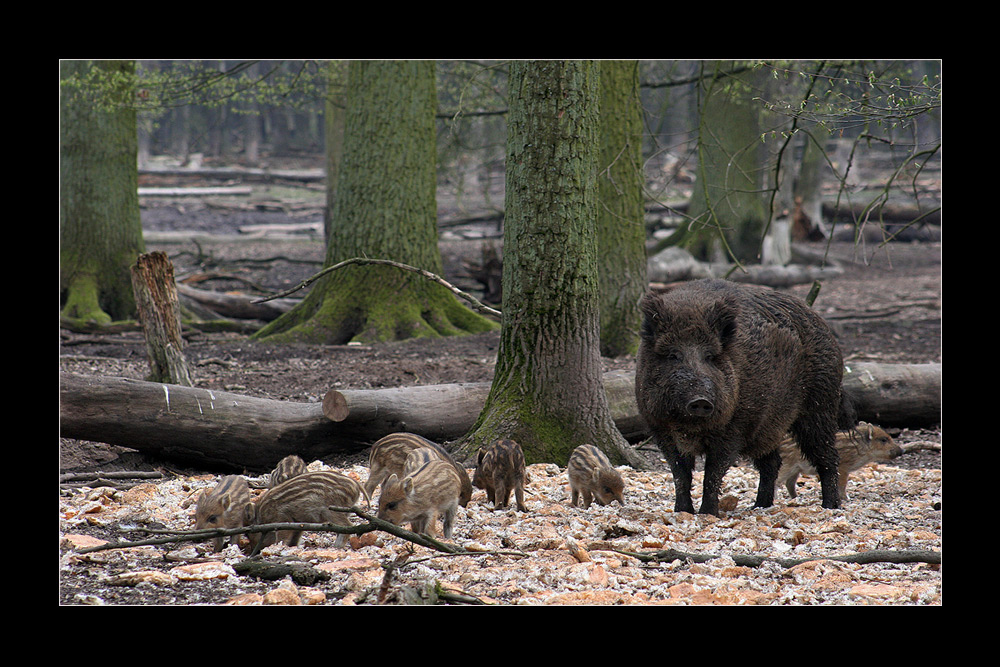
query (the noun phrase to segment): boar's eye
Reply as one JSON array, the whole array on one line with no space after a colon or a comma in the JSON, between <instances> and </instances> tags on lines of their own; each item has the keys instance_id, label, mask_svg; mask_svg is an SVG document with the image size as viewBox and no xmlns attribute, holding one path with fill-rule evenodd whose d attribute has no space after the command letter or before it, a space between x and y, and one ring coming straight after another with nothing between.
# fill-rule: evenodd
<instances>
[{"instance_id":1,"label":"boar's eye","mask_svg":"<svg viewBox=\"0 0 1000 667\"><path fill-rule=\"evenodd\" d=\"M680 351L676 348L670 347L658 347L654 350L658 356L669 361L679 361L681 357Z\"/></svg>"},{"instance_id":2,"label":"boar's eye","mask_svg":"<svg viewBox=\"0 0 1000 667\"><path fill-rule=\"evenodd\" d=\"M398 501L394 501L392 502L387 503L386 507L390 510L394 510L398 504Z\"/></svg>"}]
</instances>

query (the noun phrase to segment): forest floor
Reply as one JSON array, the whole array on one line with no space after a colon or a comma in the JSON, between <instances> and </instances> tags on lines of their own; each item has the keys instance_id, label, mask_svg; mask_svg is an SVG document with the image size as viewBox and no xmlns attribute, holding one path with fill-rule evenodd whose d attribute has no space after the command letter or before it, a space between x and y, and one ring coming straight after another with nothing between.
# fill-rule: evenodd
<instances>
[{"instance_id":1,"label":"forest floor","mask_svg":"<svg viewBox=\"0 0 1000 667\"><path fill-rule=\"evenodd\" d=\"M672 546L690 551L796 556L888 548L941 549L941 451L917 451L853 474L848 510L821 510L810 482L795 500L779 492L775 509L751 509L756 473L735 467L725 482L741 507L718 518L673 514L671 477L657 451L643 449L651 470L624 472L630 488L628 507L570 508L564 472L554 465L530 467L529 514L489 511L481 490L460 514L455 540L472 548L501 549L516 545L528 558L490 555L408 564L389 576L385 566L406 551L397 538L356 539L346 551L333 550L326 534L306 534L300 548L274 547L273 558L306 561L323 573L319 583L273 582L236 575L231 566L241 558L233 549L213 556L203 545L129 548L82 555L73 551L90 540L138 539L126 529L137 524L181 529L193 527L193 498L218 479L218 471L196 470L102 443L60 439L59 472L160 470L165 479L126 488L60 486L60 604L255 604L288 598L307 603L336 604L437 599L426 582L478 602L505 604L941 604L940 567L922 564L888 565L833 564L749 569L737 566L729 556L696 566L687 561L650 567L620 553ZM331 388L357 389L491 380L500 337L492 334L358 346L272 345L252 342L242 334L192 334L184 351L196 386L279 400L316 402ZM843 274L825 282L815 307L834 327L846 360L886 363L941 363L942 256L940 243L892 243L883 249L834 243L829 254L844 264ZM198 275L198 288L247 291L250 284L276 291L287 289L320 270L326 249L316 234L247 237L239 226L321 220L316 208L271 211L219 208L198 201L146 202L142 213L148 251L165 250L180 280ZM61 332L60 371L144 379L148 369L141 332L102 335ZM462 261L475 261L481 241L444 237L445 278L470 286ZM311 465L365 477L367 451ZM940 429L890 429L898 444L941 441ZM607 370L633 368L634 358L604 359ZM593 556L572 558L568 534ZM808 284L787 290L805 297Z\"/></svg>"}]
</instances>

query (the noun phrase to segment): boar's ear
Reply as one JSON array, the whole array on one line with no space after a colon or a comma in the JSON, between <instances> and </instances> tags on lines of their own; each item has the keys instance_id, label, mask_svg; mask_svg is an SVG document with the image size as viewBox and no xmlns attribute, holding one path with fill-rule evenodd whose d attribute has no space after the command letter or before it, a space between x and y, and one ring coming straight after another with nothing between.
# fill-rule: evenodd
<instances>
[{"instance_id":1,"label":"boar's ear","mask_svg":"<svg viewBox=\"0 0 1000 667\"><path fill-rule=\"evenodd\" d=\"M736 333L737 327L737 319L738 307L735 303L728 299L724 299L712 304L706 315L708 321L713 330L717 332L723 347L726 347L733 339Z\"/></svg>"},{"instance_id":2,"label":"boar's ear","mask_svg":"<svg viewBox=\"0 0 1000 667\"><path fill-rule=\"evenodd\" d=\"M642 298L639 304L643 319L640 331L640 336L644 339L652 341L655 338L658 327L663 323L663 315L659 307L660 301L659 296L649 291Z\"/></svg>"}]
</instances>

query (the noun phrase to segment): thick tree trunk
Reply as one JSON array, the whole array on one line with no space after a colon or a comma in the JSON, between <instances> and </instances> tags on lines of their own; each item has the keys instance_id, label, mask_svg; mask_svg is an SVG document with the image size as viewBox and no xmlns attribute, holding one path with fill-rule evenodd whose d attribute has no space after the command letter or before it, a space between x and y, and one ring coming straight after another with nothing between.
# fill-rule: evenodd
<instances>
[{"instance_id":1,"label":"thick tree trunk","mask_svg":"<svg viewBox=\"0 0 1000 667\"><path fill-rule=\"evenodd\" d=\"M688 212L691 223L684 226L686 247L701 259L712 259L717 255L744 263L758 262L766 224L769 217L763 190L764 156L761 135L759 105L751 99L760 84L761 71L749 68L735 73L728 71L742 64L733 62L711 61L705 63L706 75L701 81L699 96L698 173Z\"/></svg>"},{"instance_id":2,"label":"thick tree trunk","mask_svg":"<svg viewBox=\"0 0 1000 667\"><path fill-rule=\"evenodd\" d=\"M642 153L642 116L639 95L638 60L621 61L607 60L600 63L601 97L601 120L597 219L598 251L597 262L600 288L601 354L608 358L634 353L638 350L641 315L638 304L647 287L645 247L646 229L644 223Z\"/></svg>"},{"instance_id":3,"label":"thick tree trunk","mask_svg":"<svg viewBox=\"0 0 1000 667\"><path fill-rule=\"evenodd\" d=\"M134 63L130 61L100 61L62 60L60 66L65 87L61 90L60 146L60 280L62 315L66 318L103 324L135 317L135 307L128 268L144 249L137 186L137 123L133 100ZM95 93L86 84L92 77L108 84ZM69 84L75 80L81 87Z\"/></svg>"},{"instance_id":4,"label":"thick tree trunk","mask_svg":"<svg viewBox=\"0 0 1000 667\"><path fill-rule=\"evenodd\" d=\"M283 457L294 452L309 460L359 452L389 432L412 431L442 444L461 437L472 427L490 392L490 383L466 383L369 390L330 390L322 404L269 400L225 392L125 379L63 373L60 377L61 436L122 446L211 469L268 471ZM860 418L883 426L928 426L939 422L941 406L941 364L899 365L852 363L844 383L858 395ZM623 436L634 443L649 435L638 413L634 396L634 374L630 372L605 373L602 378L612 418Z\"/></svg>"},{"instance_id":5,"label":"thick tree trunk","mask_svg":"<svg viewBox=\"0 0 1000 667\"><path fill-rule=\"evenodd\" d=\"M436 193L435 71L433 61L353 61L349 62L343 146L336 184L337 194L328 224L327 268L355 256L391 260L438 274L443 274L438 239ZM447 290L412 273L385 266L352 266L327 275L316 282L302 303L262 328L254 337L275 343L298 342L338 344L477 333L493 329L497 325L457 303Z\"/></svg>"},{"instance_id":6,"label":"thick tree trunk","mask_svg":"<svg viewBox=\"0 0 1000 667\"><path fill-rule=\"evenodd\" d=\"M511 438L522 446L527 463L556 462L564 466L575 446L589 442L605 451L614 463L639 463L615 427L601 386L599 285L597 277L596 188L599 88L599 71L596 63L584 61L513 61L510 68L503 272L503 315L496 369L490 393L477 421L460 448L460 455L467 458L501 438Z\"/></svg>"}]
</instances>

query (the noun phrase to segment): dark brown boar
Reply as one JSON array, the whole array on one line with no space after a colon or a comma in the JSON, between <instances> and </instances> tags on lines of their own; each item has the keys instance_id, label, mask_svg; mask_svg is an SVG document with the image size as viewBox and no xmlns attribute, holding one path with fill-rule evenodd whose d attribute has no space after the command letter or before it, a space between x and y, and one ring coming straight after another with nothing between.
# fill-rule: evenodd
<instances>
[{"instance_id":1,"label":"dark brown boar","mask_svg":"<svg viewBox=\"0 0 1000 667\"><path fill-rule=\"evenodd\" d=\"M434 450L441 459L453 465L460 479L461 487L459 503L462 507L466 507L472 495L472 483L466 470L444 447L417 434L405 433L393 433L385 436L372 445L369 457L369 477L365 485L365 491L370 497L378 485L382 484L393 474L400 478L405 475L404 470L406 460L409 453L416 449L427 448Z\"/></svg>"},{"instance_id":2,"label":"dark brown boar","mask_svg":"<svg viewBox=\"0 0 1000 667\"><path fill-rule=\"evenodd\" d=\"M649 293L640 301L644 317L636 373L636 396L639 409L669 465L675 481L675 511L694 512L691 491L695 456L706 457L700 512L717 515L720 490L726 470L740 457L751 459L760 474L755 507L771 507L780 463L779 444L789 432L820 476L823 508L838 508L838 454L834 445L837 429L853 425L841 389L843 359L831 329L801 299L770 289L710 279L685 283L659 294Z\"/></svg>"},{"instance_id":3,"label":"dark brown boar","mask_svg":"<svg viewBox=\"0 0 1000 667\"><path fill-rule=\"evenodd\" d=\"M506 508L512 491L514 491L517 509L523 512L528 512L524 502L525 462L522 448L516 441L509 439L500 439L488 447L479 451L477 465L472 481L473 486L485 490L489 501L493 503L495 509Z\"/></svg>"},{"instance_id":4,"label":"dark brown boar","mask_svg":"<svg viewBox=\"0 0 1000 667\"><path fill-rule=\"evenodd\" d=\"M837 432L836 445L839 457L839 494L842 502L848 500L846 488L850 473L872 462L883 462L888 461L902 454L902 450L894 441L890 435L878 426L861 421L855 430ZM784 485L790 497L796 497L795 485L799 475L815 475L816 471L804 457L792 438L786 438L782 443L780 449L782 464L776 481L779 486Z\"/></svg>"}]
</instances>

